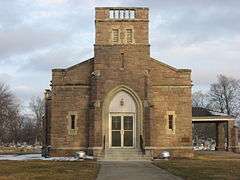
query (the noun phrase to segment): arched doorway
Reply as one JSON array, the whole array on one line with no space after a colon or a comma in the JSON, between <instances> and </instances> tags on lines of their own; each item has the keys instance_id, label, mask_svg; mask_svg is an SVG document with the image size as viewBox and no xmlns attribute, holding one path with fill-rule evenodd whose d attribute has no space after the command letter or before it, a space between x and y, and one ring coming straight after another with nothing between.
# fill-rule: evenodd
<instances>
[{"instance_id":1,"label":"arched doorway","mask_svg":"<svg viewBox=\"0 0 240 180\"><path fill-rule=\"evenodd\" d=\"M143 114L142 103L140 99L136 93L131 89L126 86L122 85L115 88L109 92L105 99L103 103L103 107L102 116L103 122L102 126L103 130L104 148L105 150L114 149L140 149L140 135L143 135Z\"/></svg>"},{"instance_id":2,"label":"arched doorway","mask_svg":"<svg viewBox=\"0 0 240 180\"><path fill-rule=\"evenodd\" d=\"M128 93L124 91L120 91L115 95L110 104L109 109L109 147L112 148L135 148L136 146L136 106L134 101L132 97Z\"/></svg>"}]
</instances>

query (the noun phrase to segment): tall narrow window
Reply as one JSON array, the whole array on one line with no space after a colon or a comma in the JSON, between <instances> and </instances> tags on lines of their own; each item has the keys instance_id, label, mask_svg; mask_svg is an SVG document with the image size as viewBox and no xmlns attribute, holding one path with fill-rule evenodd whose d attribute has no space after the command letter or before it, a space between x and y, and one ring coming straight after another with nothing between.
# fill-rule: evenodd
<instances>
[{"instance_id":1,"label":"tall narrow window","mask_svg":"<svg viewBox=\"0 0 240 180\"><path fill-rule=\"evenodd\" d=\"M121 68L124 68L125 64L124 53L121 53Z\"/></svg>"},{"instance_id":2,"label":"tall narrow window","mask_svg":"<svg viewBox=\"0 0 240 180\"><path fill-rule=\"evenodd\" d=\"M71 115L71 129L75 129L75 115Z\"/></svg>"},{"instance_id":3,"label":"tall narrow window","mask_svg":"<svg viewBox=\"0 0 240 180\"><path fill-rule=\"evenodd\" d=\"M118 43L119 41L119 30L117 29L113 29L112 32L112 42L114 43Z\"/></svg>"},{"instance_id":4,"label":"tall narrow window","mask_svg":"<svg viewBox=\"0 0 240 180\"><path fill-rule=\"evenodd\" d=\"M173 130L173 115L168 115L168 128L171 130Z\"/></svg>"},{"instance_id":5,"label":"tall narrow window","mask_svg":"<svg viewBox=\"0 0 240 180\"><path fill-rule=\"evenodd\" d=\"M78 114L77 116L78 112L76 111L69 111L67 117L67 125L68 135L77 135L78 131L77 123L78 119Z\"/></svg>"},{"instance_id":6,"label":"tall narrow window","mask_svg":"<svg viewBox=\"0 0 240 180\"><path fill-rule=\"evenodd\" d=\"M127 43L132 43L133 41L133 30L131 29L126 29L126 31Z\"/></svg>"}]
</instances>

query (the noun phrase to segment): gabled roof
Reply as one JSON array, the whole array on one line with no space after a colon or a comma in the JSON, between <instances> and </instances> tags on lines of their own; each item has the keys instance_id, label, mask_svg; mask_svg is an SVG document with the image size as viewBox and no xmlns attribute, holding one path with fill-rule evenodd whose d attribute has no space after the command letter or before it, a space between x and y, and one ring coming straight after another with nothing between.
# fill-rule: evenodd
<instances>
[{"instance_id":1,"label":"gabled roof","mask_svg":"<svg viewBox=\"0 0 240 180\"><path fill-rule=\"evenodd\" d=\"M89 58L91 59L88 59L79 63L69 67L62 69L64 68L60 68L52 69L52 71L64 71L62 72L67 71L68 71L73 69L77 67L83 65L81 64L89 63L95 59L93 58Z\"/></svg>"},{"instance_id":2,"label":"gabled roof","mask_svg":"<svg viewBox=\"0 0 240 180\"><path fill-rule=\"evenodd\" d=\"M74 65L67 68L66 69L66 70L70 70L82 65L82 64L87 63L89 63L94 60L94 57L93 57L89 59L81 62L79 63Z\"/></svg>"},{"instance_id":3,"label":"gabled roof","mask_svg":"<svg viewBox=\"0 0 240 180\"><path fill-rule=\"evenodd\" d=\"M163 62L151 57L150 60L155 61L153 62L159 63L159 64L168 68L174 71L179 72L191 72L191 70L189 69L178 69L165 63L163 63Z\"/></svg>"},{"instance_id":4,"label":"gabled roof","mask_svg":"<svg viewBox=\"0 0 240 180\"><path fill-rule=\"evenodd\" d=\"M176 72L191 72L191 70L189 69L178 69L169 65L158 60L153 58L151 58L149 59L157 63L162 66L163 66ZM72 66L65 68L57 68L51 70L53 71L67 71L75 68L82 65L83 64L88 63L94 60L94 57L91 58L86 60Z\"/></svg>"}]
</instances>

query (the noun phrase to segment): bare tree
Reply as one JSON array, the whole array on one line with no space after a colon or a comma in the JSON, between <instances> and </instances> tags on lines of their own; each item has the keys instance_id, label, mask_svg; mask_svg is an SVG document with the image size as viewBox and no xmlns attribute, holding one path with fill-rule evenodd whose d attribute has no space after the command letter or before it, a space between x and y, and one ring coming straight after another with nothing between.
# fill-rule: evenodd
<instances>
[{"instance_id":1,"label":"bare tree","mask_svg":"<svg viewBox=\"0 0 240 180\"><path fill-rule=\"evenodd\" d=\"M215 110L219 111L223 113L227 113L228 115L232 115L239 119L240 115L240 80L239 80L222 75L219 75L216 83L211 84L209 95L210 99L211 107Z\"/></svg>"},{"instance_id":2,"label":"bare tree","mask_svg":"<svg viewBox=\"0 0 240 180\"><path fill-rule=\"evenodd\" d=\"M209 108L210 104L209 101L209 97L207 93L203 93L202 91L197 91L193 93L192 96L192 106L195 107Z\"/></svg>"},{"instance_id":3,"label":"bare tree","mask_svg":"<svg viewBox=\"0 0 240 180\"><path fill-rule=\"evenodd\" d=\"M8 143L12 142L17 143L19 140L19 127L21 124L20 120L20 116L19 109L20 111L20 106L12 92L10 90L8 86L2 83L0 83L0 142L4 143Z\"/></svg>"},{"instance_id":4,"label":"bare tree","mask_svg":"<svg viewBox=\"0 0 240 180\"><path fill-rule=\"evenodd\" d=\"M43 99L39 97L32 97L31 102L30 100L29 106L33 114L34 121L35 125L36 139L37 142L42 142L42 127L44 111L44 99Z\"/></svg>"},{"instance_id":5,"label":"bare tree","mask_svg":"<svg viewBox=\"0 0 240 180\"><path fill-rule=\"evenodd\" d=\"M21 142L25 142L30 145L34 145L36 140L36 132L35 130L36 128L34 120L31 116L27 115L22 115L21 117L23 122L24 122L21 127Z\"/></svg>"},{"instance_id":6,"label":"bare tree","mask_svg":"<svg viewBox=\"0 0 240 180\"><path fill-rule=\"evenodd\" d=\"M8 86L0 82L0 144L19 143L26 142L29 144L34 144L37 140L37 142L41 142L42 138L42 119L44 112L44 100L39 97L33 97L30 102L29 105L32 114L24 115L20 113L20 104L15 97Z\"/></svg>"}]
</instances>

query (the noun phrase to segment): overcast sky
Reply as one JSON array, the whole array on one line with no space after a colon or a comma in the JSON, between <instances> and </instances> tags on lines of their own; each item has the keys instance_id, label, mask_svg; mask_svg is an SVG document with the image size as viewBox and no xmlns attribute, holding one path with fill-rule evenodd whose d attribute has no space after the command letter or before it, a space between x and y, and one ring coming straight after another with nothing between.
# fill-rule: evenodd
<instances>
[{"instance_id":1,"label":"overcast sky","mask_svg":"<svg viewBox=\"0 0 240 180\"><path fill-rule=\"evenodd\" d=\"M192 77L194 85L194 90L206 90L210 84L216 80L216 76L220 73L240 79L240 0L203 0L199 1L193 0L148 0L144 1L138 0L119 1L101 0L97 1L71 0L0 0L0 81L6 82L21 100L26 105L31 96L43 95L44 89L49 88L49 82L51 78L51 68L64 68L73 65L93 56L94 32L94 7L101 6L144 6L150 8L150 34L151 56L162 61L178 68L188 68L192 69Z\"/></svg>"}]
</instances>

